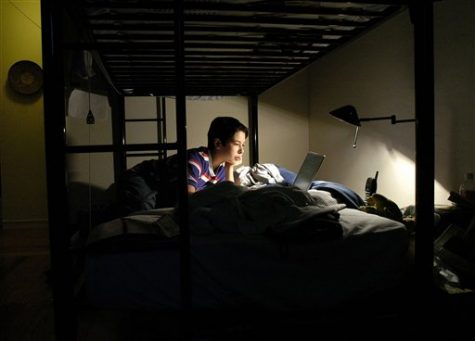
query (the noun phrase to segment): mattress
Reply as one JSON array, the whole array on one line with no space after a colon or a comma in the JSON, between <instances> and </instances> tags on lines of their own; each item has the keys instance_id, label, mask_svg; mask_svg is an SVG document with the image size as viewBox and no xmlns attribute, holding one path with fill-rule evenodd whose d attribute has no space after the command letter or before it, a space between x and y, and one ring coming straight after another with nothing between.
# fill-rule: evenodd
<instances>
[{"instance_id":1,"label":"mattress","mask_svg":"<svg viewBox=\"0 0 475 341\"><path fill-rule=\"evenodd\" d=\"M354 209L344 208L339 211L339 220L343 233L341 237L328 240L310 240L288 241L271 238L265 234L249 234L217 230L207 234L191 234L192 309L197 311L247 307L275 311L325 310L355 299L398 286L404 278L408 235L403 224L395 221ZM86 301L93 306L174 311L181 309L180 282L180 253L177 235L152 232L143 227L126 227L122 224L107 223L99 226L86 254L84 274L84 285ZM157 221L168 212L160 211L147 214L145 220L152 221L154 216Z\"/></svg>"}]
</instances>

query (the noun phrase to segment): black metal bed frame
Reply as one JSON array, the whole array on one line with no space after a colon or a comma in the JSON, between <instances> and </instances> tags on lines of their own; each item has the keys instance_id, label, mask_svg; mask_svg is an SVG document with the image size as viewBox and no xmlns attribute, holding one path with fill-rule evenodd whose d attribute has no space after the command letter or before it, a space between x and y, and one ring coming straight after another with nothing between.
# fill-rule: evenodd
<instances>
[{"instance_id":1,"label":"black metal bed frame","mask_svg":"<svg viewBox=\"0 0 475 341\"><path fill-rule=\"evenodd\" d=\"M416 148L416 207L417 225L415 261L418 299L416 307L421 313L430 313L433 300L432 287L433 237L432 233L434 202L434 99L433 42L433 0L406 1L366 0L366 4L385 4L389 6L383 13L341 7L323 9L308 7L309 13L316 15L317 24L337 28L328 34L339 34L343 37L338 44L333 44L321 29L294 32L290 46L281 25L295 25L311 19L286 16L272 19L272 13L302 14L302 10L279 1L274 7L260 2L236 5L229 1L218 2L214 8L210 2L194 1L162 1L154 2L134 1L133 5L151 6L151 14L141 13L133 25L122 21L121 28L127 30L124 40L116 41L114 32L106 32L118 22L129 19L117 1L73 1L69 6L59 0L43 0L41 4L43 49L46 155L52 277L56 335L58 340L74 340L76 333L76 313L74 309L73 280L69 244L67 190L65 179L65 154L71 152L113 151L116 169L124 169L123 153L128 150L177 149L181 168L180 178L186 179L186 95L217 94L223 95L238 94L248 96L251 155L251 162L258 162L258 94L313 62L316 58L307 56L307 50L321 56L400 10L408 5L414 29ZM65 141L64 81L67 76L63 66L66 49L92 49L97 63L115 92L114 108L119 117L123 116L123 106L119 101L125 90L134 87L137 95L152 90L158 93L176 96L177 132L177 143L124 146L116 133L112 146L68 147ZM229 88L219 73L213 74L212 68L195 66L201 55L189 52L201 48L208 52L215 49L217 43L212 41L220 34L225 34L244 46L254 43L253 60L247 59L247 70L241 73L235 63L228 77L236 86ZM180 214L181 241L180 239L183 313L182 320L186 326L190 319L191 299L190 233L187 214ZM162 60L159 53L141 58L126 55L132 51L154 51L161 49L171 51L172 65L160 65L168 76L158 81L132 73L124 72L124 65L139 68L140 64L132 64L135 57L151 71L151 63ZM242 11L251 14L239 20L258 26L239 25L240 31L248 33L234 36L232 28L223 24L220 31L210 24L207 43L200 42L198 37L185 36L194 25L200 26L208 21L226 22L236 20L232 15L213 16L217 9L231 13ZM76 24L83 25L96 34L78 42L68 42L65 30L65 11L73 9ZM365 24L353 23L357 28L349 35L343 28L351 23L325 18L340 14L339 10L349 16L368 16L372 19ZM153 29L153 19L168 32L164 42L143 42L139 32ZM184 180L179 190L179 208L186 213L187 199L186 183ZM217 81L200 83L197 79L204 75ZM328 44L323 48L315 47L314 42ZM134 77L142 81L142 87L133 81ZM204 52L203 61L213 59ZM121 56L127 45L132 49ZM229 57L231 61L239 62L238 57ZM190 72L190 65L196 68L196 73ZM278 22L277 28L272 29L272 22ZM248 58L245 53L239 53L240 58ZM280 61L272 65L272 59ZM256 75L263 80L257 81Z\"/></svg>"}]
</instances>

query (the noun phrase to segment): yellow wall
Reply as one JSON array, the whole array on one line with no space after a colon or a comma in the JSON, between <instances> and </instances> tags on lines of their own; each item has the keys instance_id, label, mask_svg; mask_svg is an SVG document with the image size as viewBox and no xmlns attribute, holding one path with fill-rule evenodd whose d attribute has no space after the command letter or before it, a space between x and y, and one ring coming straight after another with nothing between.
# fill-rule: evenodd
<instances>
[{"instance_id":1,"label":"yellow wall","mask_svg":"<svg viewBox=\"0 0 475 341\"><path fill-rule=\"evenodd\" d=\"M22 60L30 60L42 66L40 0L19 1L9 0L0 0L0 153L2 192L2 211L4 227L18 227L26 225L46 225L47 216L44 143L43 104L42 94L24 96L14 93L8 86L7 81L9 68L16 62Z\"/></svg>"}]
</instances>

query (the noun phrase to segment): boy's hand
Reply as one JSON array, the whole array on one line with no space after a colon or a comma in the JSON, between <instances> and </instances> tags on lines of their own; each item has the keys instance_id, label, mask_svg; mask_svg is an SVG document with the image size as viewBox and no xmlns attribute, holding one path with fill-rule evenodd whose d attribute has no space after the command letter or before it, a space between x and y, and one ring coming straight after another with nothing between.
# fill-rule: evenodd
<instances>
[{"instance_id":1,"label":"boy's hand","mask_svg":"<svg viewBox=\"0 0 475 341\"><path fill-rule=\"evenodd\" d=\"M243 157L239 156L233 159L229 161L229 160L225 162L225 179L228 181L235 182L234 173L234 168L242 164L242 158Z\"/></svg>"}]
</instances>

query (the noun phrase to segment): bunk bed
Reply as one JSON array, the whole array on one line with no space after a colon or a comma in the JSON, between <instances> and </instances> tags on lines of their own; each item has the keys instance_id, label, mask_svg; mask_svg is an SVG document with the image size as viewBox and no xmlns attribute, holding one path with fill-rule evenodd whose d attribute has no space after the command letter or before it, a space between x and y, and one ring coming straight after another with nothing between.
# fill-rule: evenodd
<instances>
[{"instance_id":1,"label":"bunk bed","mask_svg":"<svg viewBox=\"0 0 475 341\"><path fill-rule=\"evenodd\" d=\"M261 93L338 47L409 7L414 26L416 79L416 202L417 226L433 226L433 110L432 1L422 1L411 5L409 1L369 0L362 2L323 1L198 1L149 1L79 0L64 4L59 1L42 1L45 118L48 194L56 326L59 339L68 339L77 330L73 276L68 225L67 187L64 181L66 153L113 152L116 174L125 169L125 151L178 150L181 180L186 178L186 96L218 95L222 96L239 95L249 97L250 158L252 164L258 162L257 98ZM262 235L228 234L194 235L188 195L185 180L179 188L178 234L171 237L152 238L145 232L126 246L130 248L126 253L131 257L130 269L149 276L142 283L161 283L160 291L137 288L135 282L126 283L127 273L122 273L124 260L111 251L118 245L102 241L91 243L90 271L94 271L89 282L94 303L106 305L138 303L139 307L177 312L185 326L191 326L196 301L200 310L212 310L216 318L228 307L236 314L257 307L260 313L291 312L318 313L320 317L332 310L338 316L360 293L363 300L355 300L358 307L376 292L375 288L394 289L394 276L399 278L407 237L402 224L382 217L367 219L371 215L338 209L343 233L353 238L314 241L277 248L282 243ZM64 139L65 115L64 102L58 99L67 97L65 89L73 83L67 67L68 51L91 51L95 66L102 76L110 97L114 98L114 143L109 146L67 146ZM128 95L148 95L152 93L176 97L177 142L136 145L124 145L120 121L123 117L122 97ZM420 302L417 306L420 310L430 309L430 290L432 283L432 238L429 229L419 228L416 237L416 287ZM364 261L376 256L378 251L387 255L389 262L382 262L374 269L381 277L355 276L366 267ZM250 283L239 277L246 261L252 260L254 266L247 269L247 280L260 277L259 287L237 296L235 292ZM339 276L325 282L322 277L309 276L315 267L323 267L325 275L335 276L333 269L340 269ZM223 254L231 254L231 250L237 254L261 254L261 258L231 257L231 263L221 262ZM361 280L353 292L343 285L335 292L335 283L354 282L356 277ZM151 294L141 301L123 293L134 288L141 294ZM173 274L164 282L160 270L151 273L149 265L160 267ZM108 290L109 278L125 284L117 291ZM307 290L300 291L295 302L295 292L287 288L305 282ZM351 263L344 262L358 250L367 250ZM146 212L158 220L171 212ZM220 287L233 281L241 285L234 288ZM358 233L362 225L370 233ZM209 281L218 274L223 274L217 281ZM121 265L113 269L111 261ZM269 279L277 285L269 288ZM333 262L322 261L329 256ZM162 293L166 303L158 297ZM157 258L166 261L154 263ZM288 278L296 279L291 285ZM235 297L240 305L230 299Z\"/></svg>"}]
</instances>

